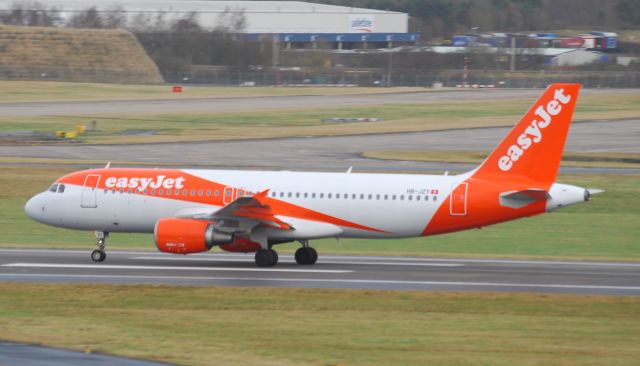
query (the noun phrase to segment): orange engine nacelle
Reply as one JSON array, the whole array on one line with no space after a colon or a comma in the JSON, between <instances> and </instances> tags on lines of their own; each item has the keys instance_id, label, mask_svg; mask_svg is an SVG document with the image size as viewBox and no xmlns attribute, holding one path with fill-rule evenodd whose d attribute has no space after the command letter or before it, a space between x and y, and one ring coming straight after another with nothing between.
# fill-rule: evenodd
<instances>
[{"instance_id":1,"label":"orange engine nacelle","mask_svg":"<svg viewBox=\"0 0 640 366\"><path fill-rule=\"evenodd\" d=\"M185 254L201 252L209 250L215 245L221 245L233 242L233 234L223 233L214 230L214 227L210 221L189 219L167 218L162 218L156 224L154 230L154 237L157 248L161 251L170 253Z\"/></svg>"},{"instance_id":2,"label":"orange engine nacelle","mask_svg":"<svg viewBox=\"0 0 640 366\"><path fill-rule=\"evenodd\" d=\"M243 253L251 252L255 252L261 249L261 245L258 243L252 241L247 238L241 237L235 237L233 241L229 243L221 245L220 248L226 251L233 252L245 252Z\"/></svg>"}]
</instances>

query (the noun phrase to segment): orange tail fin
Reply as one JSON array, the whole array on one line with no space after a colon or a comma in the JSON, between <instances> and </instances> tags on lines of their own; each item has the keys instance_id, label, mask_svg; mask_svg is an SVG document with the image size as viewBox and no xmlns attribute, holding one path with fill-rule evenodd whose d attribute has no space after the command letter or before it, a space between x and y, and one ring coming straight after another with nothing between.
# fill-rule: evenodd
<instances>
[{"instance_id":1,"label":"orange tail fin","mask_svg":"<svg viewBox=\"0 0 640 366\"><path fill-rule=\"evenodd\" d=\"M501 179L528 179L543 185L549 185L555 181L574 109L581 84L552 84L506 137L473 174L474 178L493 180Z\"/></svg>"}]
</instances>

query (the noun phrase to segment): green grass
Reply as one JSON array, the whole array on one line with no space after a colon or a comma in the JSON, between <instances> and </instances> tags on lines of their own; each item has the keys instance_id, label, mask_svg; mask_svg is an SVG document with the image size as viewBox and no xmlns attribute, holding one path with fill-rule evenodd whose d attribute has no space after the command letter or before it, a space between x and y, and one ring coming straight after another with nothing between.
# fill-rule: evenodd
<instances>
[{"instance_id":1,"label":"green grass","mask_svg":"<svg viewBox=\"0 0 640 366\"><path fill-rule=\"evenodd\" d=\"M466 256L595 259L622 260L640 260L640 175L576 175L559 177L561 182L595 188L605 189L606 193L594 197L590 202L566 208L553 213L479 229L433 237L391 240L368 240L344 239L339 244L332 240L316 240L312 243L322 254L333 253L352 253L356 254ZM53 228L28 219L23 212L24 204L30 196L48 187L52 181L70 170L58 169L0 168L0 230L3 234L0 238L1 247L77 248L91 249L94 243L92 233ZM108 248L154 250L152 235L115 233L109 237ZM297 244L286 244L277 247L279 251L290 252L297 248Z\"/></svg>"},{"instance_id":2,"label":"green grass","mask_svg":"<svg viewBox=\"0 0 640 366\"><path fill-rule=\"evenodd\" d=\"M366 151L361 155L366 158L370 158L386 160L417 161L459 163L468 163L479 164L489 155L489 151L408 151L394 150L392 151ZM640 153L610 152L565 152L562 157L561 166L568 167L590 167L613 168L640 168Z\"/></svg>"},{"instance_id":3,"label":"green grass","mask_svg":"<svg viewBox=\"0 0 640 366\"><path fill-rule=\"evenodd\" d=\"M93 351L192 365L397 365L636 365L640 355L640 299L632 297L457 293L229 288L170 286L0 284L0 338L84 350L88 347Z\"/></svg>"},{"instance_id":4,"label":"green grass","mask_svg":"<svg viewBox=\"0 0 640 366\"><path fill-rule=\"evenodd\" d=\"M414 105L387 105L339 108L317 108L293 110L261 111L209 114L147 114L27 117L4 117L0 119L0 131L31 130L52 132L58 130L73 131L78 124L90 126L92 120L97 120L99 131L86 133L77 140L89 143L114 143L123 144L145 142L242 139L253 138L269 138L299 136L325 136L376 133L421 131L494 126L513 126L531 104L531 100L513 99L488 103L483 101L438 103ZM640 94L617 94L613 96L584 96L577 107L576 120L628 118L640 117ZM323 123L322 119L332 117L372 117L383 118L384 122L362 123ZM128 134L132 131L155 132L150 135Z\"/></svg>"},{"instance_id":5,"label":"green grass","mask_svg":"<svg viewBox=\"0 0 640 366\"><path fill-rule=\"evenodd\" d=\"M221 98L234 97L277 96L302 95L340 95L414 91L423 91L425 88L366 88L321 88L313 87L297 88L275 87L250 87L246 88L230 87L183 86L183 93L172 93L172 85L142 85L120 84L37 81L0 81L0 103L42 102L47 101L81 101L104 100L157 99Z\"/></svg>"}]
</instances>

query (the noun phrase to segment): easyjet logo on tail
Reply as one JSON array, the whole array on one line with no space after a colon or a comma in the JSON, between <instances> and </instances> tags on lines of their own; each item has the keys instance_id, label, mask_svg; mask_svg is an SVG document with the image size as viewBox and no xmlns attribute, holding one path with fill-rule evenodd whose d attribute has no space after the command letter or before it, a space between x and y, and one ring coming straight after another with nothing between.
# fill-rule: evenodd
<instances>
[{"instance_id":1,"label":"easyjet logo on tail","mask_svg":"<svg viewBox=\"0 0 640 366\"><path fill-rule=\"evenodd\" d=\"M183 188L183 184L186 179L184 177L172 178L168 178L164 175L158 175L154 178L150 178L134 177L130 178L126 177L110 177L105 180L105 186L108 188L138 188L143 191L148 188L155 189L161 188L168 189L174 188L179 189Z\"/></svg>"},{"instance_id":2,"label":"easyjet logo on tail","mask_svg":"<svg viewBox=\"0 0 640 366\"><path fill-rule=\"evenodd\" d=\"M506 152L498 161L498 167L503 171L509 171L534 143L536 144L541 142L543 137L543 130L553 122L553 117L559 114L562 110L563 106L571 101L571 95L564 95L564 89L557 89L554 93L554 99L548 102L546 106L541 105L536 108L534 113L535 117L533 120L518 137L515 142L508 148Z\"/></svg>"}]
</instances>

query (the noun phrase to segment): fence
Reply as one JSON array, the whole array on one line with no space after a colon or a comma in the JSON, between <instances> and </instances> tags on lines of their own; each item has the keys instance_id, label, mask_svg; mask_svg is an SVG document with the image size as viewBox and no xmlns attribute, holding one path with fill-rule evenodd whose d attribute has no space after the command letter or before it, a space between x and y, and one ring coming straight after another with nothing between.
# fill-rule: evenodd
<instances>
[{"instance_id":1,"label":"fence","mask_svg":"<svg viewBox=\"0 0 640 366\"><path fill-rule=\"evenodd\" d=\"M453 86L463 84L463 75L461 71L446 70L435 72L405 71L394 72L389 80L388 75L382 72L368 72L364 73L352 72L306 72L285 70L281 71L268 70L268 71L241 72L231 71L208 74L170 73L164 76L167 83L219 85L224 86L252 85L261 86L284 85L323 85L392 86L430 87L435 83L441 83L445 86ZM563 82L580 83L589 88L640 88L640 72L562 71L544 71L505 73L487 72L472 70L467 75L467 84L492 85L515 88L542 88L554 82Z\"/></svg>"},{"instance_id":2,"label":"fence","mask_svg":"<svg viewBox=\"0 0 640 366\"><path fill-rule=\"evenodd\" d=\"M253 85L258 86L289 85L318 85L401 86L430 87L435 83L441 83L445 86L455 86L463 83L463 74L461 70L445 70L424 72L420 70L395 70L388 81L388 74L381 71L368 71L364 72L351 70L337 71L314 71L282 70L241 71L225 70L208 73L173 72L164 74L165 82L173 84L200 84L226 86ZM467 76L467 84L490 85L515 88L542 88L554 82L570 82L580 83L589 88L640 88L640 72L630 71L534 71L509 73L492 71L470 70ZM26 68L17 69L0 66L0 79L11 80L74 81L112 83L140 83L148 77L139 72L124 70L86 70L50 67Z\"/></svg>"}]
</instances>

